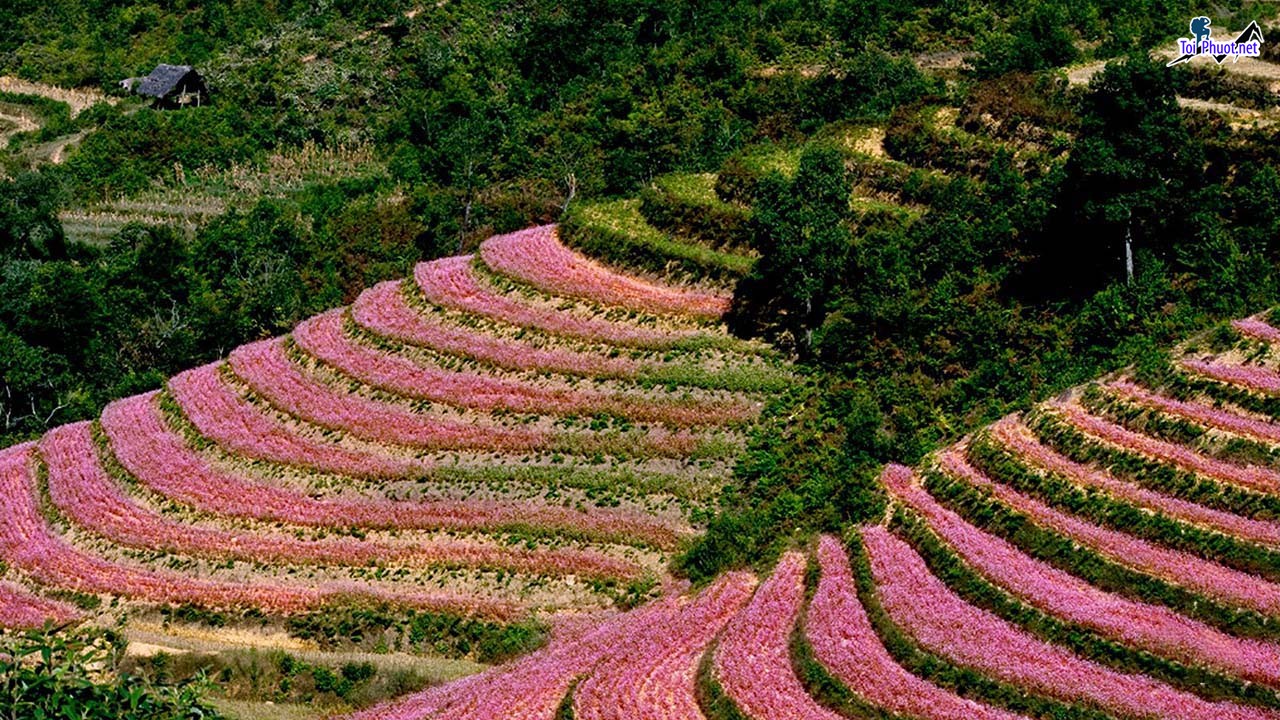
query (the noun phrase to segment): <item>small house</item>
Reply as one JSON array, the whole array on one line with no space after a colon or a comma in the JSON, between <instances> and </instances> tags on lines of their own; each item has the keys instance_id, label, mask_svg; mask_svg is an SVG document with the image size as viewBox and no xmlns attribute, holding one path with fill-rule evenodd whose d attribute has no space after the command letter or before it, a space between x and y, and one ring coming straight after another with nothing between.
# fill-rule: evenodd
<instances>
[{"instance_id":1,"label":"small house","mask_svg":"<svg viewBox=\"0 0 1280 720\"><path fill-rule=\"evenodd\" d=\"M202 77L191 66L160 64L146 77L131 78L121 81L120 86L127 91L153 99L153 108L174 109L191 106L199 106L208 102L208 89Z\"/></svg>"}]
</instances>

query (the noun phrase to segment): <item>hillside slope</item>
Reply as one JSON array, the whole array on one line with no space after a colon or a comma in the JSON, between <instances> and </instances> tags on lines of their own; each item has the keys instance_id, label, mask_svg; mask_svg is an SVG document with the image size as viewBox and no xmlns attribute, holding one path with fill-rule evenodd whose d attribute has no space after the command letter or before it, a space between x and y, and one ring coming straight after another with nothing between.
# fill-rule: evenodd
<instances>
[{"instance_id":1,"label":"hillside slope","mask_svg":"<svg viewBox=\"0 0 1280 720\"><path fill-rule=\"evenodd\" d=\"M444 618L443 643L484 660L511 654L470 651L451 634L475 625L559 628L563 621L629 606L673 588L666 561L696 535L766 395L790 383L785 363L764 346L732 338L716 323L729 301L722 291L670 285L618 273L561 245L554 225L491 238L473 255L420 263L411 277L370 287L352 305L305 320L290 334L235 348L225 360L180 373L159 390L113 402L97 420L57 427L42 438L0 451L0 625L20 628L74 620L169 628L176 605L186 619L246 618L272 629L356 607L408 613L417 624L392 646L423 649L424 618Z\"/></svg>"},{"instance_id":2,"label":"hillside slope","mask_svg":"<svg viewBox=\"0 0 1280 720\"><path fill-rule=\"evenodd\" d=\"M359 720L426 718L894 718L1280 718L1280 402L1280 328L1252 317L1179 348L1168 366L1108 377L1003 420L937 453L916 469L891 464L880 477L892 500L884 520L785 554L769 577L759 582L749 573L727 573L695 595L665 599L553 644L526 659L362 713Z\"/></svg>"}]
</instances>

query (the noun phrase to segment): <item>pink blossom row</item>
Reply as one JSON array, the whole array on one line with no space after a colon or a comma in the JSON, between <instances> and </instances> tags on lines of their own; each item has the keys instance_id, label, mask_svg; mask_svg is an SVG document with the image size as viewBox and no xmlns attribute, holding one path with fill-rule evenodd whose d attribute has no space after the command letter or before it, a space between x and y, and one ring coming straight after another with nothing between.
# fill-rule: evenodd
<instances>
[{"instance_id":1,"label":"pink blossom row","mask_svg":"<svg viewBox=\"0 0 1280 720\"><path fill-rule=\"evenodd\" d=\"M532 383L494 376L422 366L410 359L365 346L352 340L343 331L344 310L336 310L311 318L294 329L293 338L305 352L372 386L395 393L440 403L459 405L485 411L504 410L526 413L557 414L611 414L643 421L655 421L683 425L723 424L748 421L759 413L759 404L746 400L724 401L657 400L639 393L603 393L590 390L544 388Z\"/></svg>"},{"instance_id":2,"label":"pink blossom row","mask_svg":"<svg viewBox=\"0 0 1280 720\"><path fill-rule=\"evenodd\" d=\"M1180 363L1185 369L1221 382L1243 386L1250 389L1268 393L1280 393L1280 373L1263 367L1204 361L1185 357Z\"/></svg>"},{"instance_id":3,"label":"pink blossom row","mask_svg":"<svg viewBox=\"0 0 1280 720\"><path fill-rule=\"evenodd\" d=\"M533 550L471 540L441 538L411 545L342 538L308 541L287 535L226 531L171 521L129 498L97 461L97 450L87 421L51 430L39 443L39 450L48 468L48 490L52 501L71 521L117 543L139 548L200 556L265 562L310 563L359 566L382 562L421 566L445 565L496 568L537 574L576 575L603 578L634 578L643 574L640 566L596 552L562 549Z\"/></svg>"},{"instance_id":4,"label":"pink blossom row","mask_svg":"<svg viewBox=\"0 0 1280 720\"><path fill-rule=\"evenodd\" d=\"M668 548L691 536L693 529L639 513L597 507L588 512L556 505L473 500L406 501L322 499L218 470L188 445L182 437L166 425L155 392L114 402L106 407L100 419L112 451L123 467L150 490L201 510L231 516L312 526L351 526L414 529L493 529L522 525L555 528L601 540L642 541Z\"/></svg>"},{"instance_id":5,"label":"pink blossom row","mask_svg":"<svg viewBox=\"0 0 1280 720\"><path fill-rule=\"evenodd\" d=\"M599 343L650 348L666 347L699 335L698 331L665 331L626 323L583 317L567 312L537 307L496 293L490 288L483 286L475 276L472 255L445 258L420 264L415 269L414 278L427 299L438 305L497 319L514 325Z\"/></svg>"},{"instance_id":6,"label":"pink blossom row","mask_svg":"<svg viewBox=\"0 0 1280 720\"><path fill-rule=\"evenodd\" d=\"M547 445L549 438L545 433L524 429L511 429L436 420L392 405L334 389L307 374L288 357L282 337L239 346L229 355L228 362L233 371L255 392L279 409L311 423L373 441L436 449L452 448L515 452L536 450Z\"/></svg>"},{"instance_id":7,"label":"pink blossom row","mask_svg":"<svg viewBox=\"0 0 1280 720\"><path fill-rule=\"evenodd\" d=\"M746 573L728 573L686 606L672 623L660 628L655 641L634 644L628 650L597 666L596 670L576 688L573 707L575 720L678 720L701 717L697 696L697 674L701 656L730 618L738 612L750 597L755 584L755 577Z\"/></svg>"},{"instance_id":8,"label":"pink blossom row","mask_svg":"<svg viewBox=\"0 0 1280 720\"><path fill-rule=\"evenodd\" d=\"M640 375L645 366L637 360L626 357L608 357L599 353L588 353L552 347L548 348L538 347L526 342L501 337L462 326L453 325L425 315L412 308L401 294L401 281L387 281L363 292L352 305L352 315L357 323L379 335L505 368L523 371L546 372L616 378L634 378Z\"/></svg>"},{"instance_id":9,"label":"pink blossom row","mask_svg":"<svg viewBox=\"0 0 1280 720\"><path fill-rule=\"evenodd\" d=\"M855 591L848 555L835 537L824 536L819 541L818 556L821 572L818 588L809 607L805 625L805 634L817 660L852 692L867 702L896 714L923 720L1015 720L1021 716L960 697L912 674L897 663L881 643Z\"/></svg>"},{"instance_id":10,"label":"pink blossom row","mask_svg":"<svg viewBox=\"0 0 1280 720\"><path fill-rule=\"evenodd\" d=\"M1043 469L1061 476L1078 485L1100 490L1144 508L1254 542L1269 544L1280 544L1280 523L1251 519L1160 493L1117 478L1108 473L1073 461L1039 442L1032 434L1030 430L1012 415L992 425L990 429L992 437L1010 450Z\"/></svg>"},{"instance_id":11,"label":"pink blossom row","mask_svg":"<svg viewBox=\"0 0 1280 720\"><path fill-rule=\"evenodd\" d=\"M518 609L508 603L482 600L446 593L392 592L349 583L334 583L316 587L219 582L191 578L177 573L153 571L121 565L82 552L55 535L45 523L37 505L37 489L32 469L34 446L28 443L0 452L0 558L42 583L89 593L116 595L163 603L190 603L210 607L250 606L277 612L293 612L315 607L330 600L353 595L372 597L394 603L453 613L477 614L498 618L515 617Z\"/></svg>"},{"instance_id":12,"label":"pink blossom row","mask_svg":"<svg viewBox=\"0 0 1280 720\"><path fill-rule=\"evenodd\" d=\"M1223 702L1211 702L1140 675L1119 673L1075 655L1064 648L1048 644L1000 618L965 602L929 572L923 560L911 547L880 525L864 528L863 536L880 599L887 613L925 648L965 666L975 668L1001 680L1068 701L1092 703L1122 715L1193 720L1235 720L1275 718L1269 711Z\"/></svg>"},{"instance_id":13,"label":"pink blossom row","mask_svg":"<svg viewBox=\"0 0 1280 720\"><path fill-rule=\"evenodd\" d=\"M610 618L581 638L553 641L549 646L508 666L503 666L357 713L350 720L418 720L429 717L435 720L492 720L554 718L558 708L575 681L618 650L632 646L637 636L653 641L650 629L653 625L672 623L677 616L678 601L673 597L652 603L638 610Z\"/></svg>"},{"instance_id":14,"label":"pink blossom row","mask_svg":"<svg viewBox=\"0 0 1280 720\"><path fill-rule=\"evenodd\" d=\"M902 466L890 465L882 475L882 480L896 499L910 506L925 519L931 529L979 574L1041 610L1086 627L1133 646L1182 661L1213 668L1255 682L1280 687L1280 645L1232 637L1161 606L1132 601L1100 590L1065 572L1025 554L1006 541L974 527L944 507L914 482L913 472Z\"/></svg>"},{"instance_id":15,"label":"pink blossom row","mask_svg":"<svg viewBox=\"0 0 1280 720\"><path fill-rule=\"evenodd\" d=\"M721 578L693 600L672 595L631 612L612 617L580 635L554 639L548 647L506 666L496 667L482 673L354 714L350 720L415 720L428 717L438 720L504 720L553 718L575 680L586 677L578 691L580 697L594 698L598 692L591 687L616 689L620 693L602 707L579 701L574 709L594 718L597 712L623 712L619 717L660 720L701 718L701 713L682 695L691 691L683 669L674 676L646 676L680 684L675 687L647 684L637 687L608 680L621 675L644 683L644 677L628 673L632 659L646 665L657 662L665 666L668 656L696 655L700 637L710 638L715 632L706 626L721 623L744 603L753 582L750 576L734 572ZM600 680L593 679L592 673L600 673Z\"/></svg>"},{"instance_id":16,"label":"pink blossom row","mask_svg":"<svg viewBox=\"0 0 1280 720\"><path fill-rule=\"evenodd\" d=\"M487 239L481 246L480 255L485 264L494 270L551 293L587 299L607 305L614 305L647 312L688 315L706 318L718 318L728 310L731 298L720 295L659 285L620 274L567 248L560 242L555 225L547 225Z\"/></svg>"},{"instance_id":17,"label":"pink blossom row","mask_svg":"<svg viewBox=\"0 0 1280 720\"><path fill-rule=\"evenodd\" d=\"M1118 380L1105 386L1128 399L1150 407L1200 424L1238 434L1245 435L1271 442L1280 442L1280 425L1238 414L1197 402L1184 401L1158 394L1127 380Z\"/></svg>"},{"instance_id":18,"label":"pink blossom row","mask_svg":"<svg viewBox=\"0 0 1280 720\"><path fill-rule=\"evenodd\" d=\"M729 622L713 658L713 672L726 694L746 716L753 718L786 718L790 720L840 720L841 716L820 705L808 694L794 670L790 658L790 636L797 621L804 597L803 578L807 561L801 553L791 552L783 555L772 576L761 585L748 607Z\"/></svg>"},{"instance_id":19,"label":"pink blossom row","mask_svg":"<svg viewBox=\"0 0 1280 720\"><path fill-rule=\"evenodd\" d=\"M1254 465L1241 466L1219 460L1198 453L1185 446L1171 443L1138 433L1093 415L1074 403L1057 403L1048 405L1081 431L1119 447L1229 483L1271 493L1280 492L1280 473Z\"/></svg>"},{"instance_id":20,"label":"pink blossom row","mask_svg":"<svg viewBox=\"0 0 1280 720\"><path fill-rule=\"evenodd\" d=\"M1238 331L1247 336L1273 343L1280 343L1280 330L1255 316L1236 320L1232 322L1233 327Z\"/></svg>"},{"instance_id":21,"label":"pink blossom row","mask_svg":"<svg viewBox=\"0 0 1280 720\"><path fill-rule=\"evenodd\" d=\"M704 652L730 618L742 609L755 586L755 577L745 573L727 573L682 610L675 622L661 629L656 642L635 644L625 653L599 665L593 674L581 683L573 696L573 716L585 720L675 720L701 716L698 700L698 665Z\"/></svg>"},{"instance_id":22,"label":"pink blossom row","mask_svg":"<svg viewBox=\"0 0 1280 720\"><path fill-rule=\"evenodd\" d=\"M47 622L58 624L74 621L80 617L80 612L68 604L39 597L18 585L8 582L0 582L0 628L21 629L39 628Z\"/></svg>"},{"instance_id":23,"label":"pink blossom row","mask_svg":"<svg viewBox=\"0 0 1280 720\"><path fill-rule=\"evenodd\" d=\"M523 428L513 429L471 422L452 422L433 418L353 393L339 391L310 375L288 358L282 337L241 346L231 353L229 363L236 375L277 408L308 422L367 440L430 449L460 449L512 453L546 450L563 450L586 453L597 452L621 455L653 455L683 457L697 454L716 439L685 429L650 428L634 432L568 432L550 433Z\"/></svg>"},{"instance_id":24,"label":"pink blossom row","mask_svg":"<svg viewBox=\"0 0 1280 720\"><path fill-rule=\"evenodd\" d=\"M220 370L220 365L215 363L178 374L169 379L168 387L187 420L204 436L232 452L258 459L362 477L399 477L420 475L432 468L431 462L415 459L404 459L344 448L334 442L324 442L303 437L280 421L272 418L228 385Z\"/></svg>"},{"instance_id":25,"label":"pink blossom row","mask_svg":"<svg viewBox=\"0 0 1280 720\"><path fill-rule=\"evenodd\" d=\"M967 463L959 449L951 448L938 456L940 466L952 476L989 491L1005 505L1028 516L1036 523L1049 528L1124 565L1221 600L1271 615L1280 614L1280 586L1253 576L1189 554L1156 545L1127 534L1106 529L1059 511L990 479Z\"/></svg>"}]
</instances>

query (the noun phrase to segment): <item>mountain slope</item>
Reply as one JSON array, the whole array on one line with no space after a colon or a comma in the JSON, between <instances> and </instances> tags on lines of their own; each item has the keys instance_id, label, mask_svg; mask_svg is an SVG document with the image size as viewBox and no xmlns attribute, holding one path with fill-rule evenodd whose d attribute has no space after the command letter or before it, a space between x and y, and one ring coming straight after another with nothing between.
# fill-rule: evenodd
<instances>
[{"instance_id":1,"label":"mountain slope","mask_svg":"<svg viewBox=\"0 0 1280 720\"><path fill-rule=\"evenodd\" d=\"M369 605L496 623L547 623L633 604L672 586L666 560L697 534L707 505L722 485L766 394L791 382L785 365L765 346L730 338L716 322L728 303L724 291L667 285L614 271L561 245L553 225L489 239L477 254L421 263L412 277L371 287L351 306L307 319L290 335L238 347L224 360L178 374L160 390L112 402L96 421L71 424L0 453L0 554L7 582L0 586L0 624L23 628L53 621L151 615L166 604L194 608L193 614L230 611L271 619Z\"/></svg>"},{"instance_id":2,"label":"mountain slope","mask_svg":"<svg viewBox=\"0 0 1280 720\"><path fill-rule=\"evenodd\" d=\"M729 572L698 593L649 605L508 666L358 714L360 720L424 718L885 718L1280 718L1280 527L1276 521L1280 483L1280 330L1256 316L1178 349L1167 367L1104 378L997 423L933 455L917 469L891 464L880 478L892 501L882 523L848 528L844 539L824 535L808 548L788 552L758 588L752 575Z\"/></svg>"}]
</instances>

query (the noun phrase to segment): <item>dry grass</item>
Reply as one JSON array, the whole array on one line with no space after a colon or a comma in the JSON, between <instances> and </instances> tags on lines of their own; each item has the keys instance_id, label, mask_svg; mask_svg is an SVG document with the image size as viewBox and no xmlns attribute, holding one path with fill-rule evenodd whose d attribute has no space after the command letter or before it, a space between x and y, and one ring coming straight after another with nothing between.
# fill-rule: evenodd
<instances>
[{"instance_id":1,"label":"dry grass","mask_svg":"<svg viewBox=\"0 0 1280 720\"><path fill-rule=\"evenodd\" d=\"M106 96L96 89L88 88L79 88L69 89L25 80L11 76L0 76L0 91L24 95L34 95L65 103L69 106L73 118L85 109L102 102L113 105L117 103L119 99Z\"/></svg>"},{"instance_id":2,"label":"dry grass","mask_svg":"<svg viewBox=\"0 0 1280 720\"><path fill-rule=\"evenodd\" d=\"M60 217L70 240L89 243L104 243L128 222L175 225L190 233L204 223L231 208L246 209L262 198L284 198L312 184L347 177L371 176L384 172L384 167L375 156L372 146L365 144L348 146L328 147L308 143L300 147L271 155L263 164L236 163L225 169L211 166L192 169L175 166L170 176L157 179L152 188L141 193L63 212ZM61 148L54 148L54 163L61 158Z\"/></svg>"},{"instance_id":3,"label":"dry grass","mask_svg":"<svg viewBox=\"0 0 1280 720\"><path fill-rule=\"evenodd\" d=\"M214 708L231 720L313 720L329 716L329 711L320 709L311 704L294 704L232 700L212 697L209 702Z\"/></svg>"}]
</instances>

